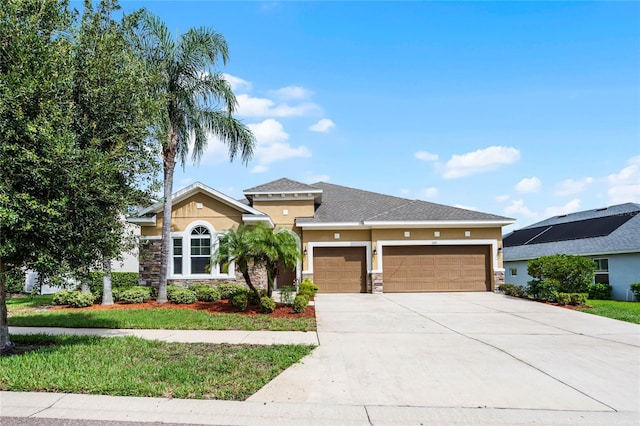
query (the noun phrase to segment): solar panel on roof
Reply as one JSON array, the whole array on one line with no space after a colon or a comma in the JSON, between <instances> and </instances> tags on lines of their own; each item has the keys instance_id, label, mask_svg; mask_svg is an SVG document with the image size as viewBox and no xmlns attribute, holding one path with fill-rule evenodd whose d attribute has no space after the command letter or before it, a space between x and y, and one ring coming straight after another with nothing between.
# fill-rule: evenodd
<instances>
[{"instance_id":1,"label":"solar panel on roof","mask_svg":"<svg viewBox=\"0 0 640 426\"><path fill-rule=\"evenodd\" d=\"M639 213L640 211L637 211L628 213L597 218L588 219L553 225L549 227L538 227L516 231L512 234L504 239L503 245L507 247L564 241L606 236L610 234Z\"/></svg>"}]
</instances>

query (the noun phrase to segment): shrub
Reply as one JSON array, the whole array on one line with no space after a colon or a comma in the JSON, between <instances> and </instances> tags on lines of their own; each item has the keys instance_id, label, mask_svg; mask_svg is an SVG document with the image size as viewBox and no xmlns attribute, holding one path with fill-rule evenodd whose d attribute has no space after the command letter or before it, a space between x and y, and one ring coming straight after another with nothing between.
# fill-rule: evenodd
<instances>
[{"instance_id":1,"label":"shrub","mask_svg":"<svg viewBox=\"0 0 640 426\"><path fill-rule=\"evenodd\" d=\"M526 290L527 294L537 300L548 301L557 301L558 284L555 280L549 279L544 280L533 280L529 282Z\"/></svg>"},{"instance_id":2,"label":"shrub","mask_svg":"<svg viewBox=\"0 0 640 426\"><path fill-rule=\"evenodd\" d=\"M26 279L25 274L22 270L18 269L17 270L13 270L6 273L5 289L6 293L11 293L15 294L24 292Z\"/></svg>"},{"instance_id":3,"label":"shrub","mask_svg":"<svg viewBox=\"0 0 640 426\"><path fill-rule=\"evenodd\" d=\"M128 304L142 303L151 299L152 295L151 288L144 286L136 286L131 288L121 289L117 289L118 297L118 301Z\"/></svg>"},{"instance_id":4,"label":"shrub","mask_svg":"<svg viewBox=\"0 0 640 426\"><path fill-rule=\"evenodd\" d=\"M273 298L264 296L260 300L260 309L262 313L267 313L265 314L272 313L275 309L276 305L274 300Z\"/></svg>"},{"instance_id":5,"label":"shrub","mask_svg":"<svg viewBox=\"0 0 640 426\"><path fill-rule=\"evenodd\" d=\"M219 291L222 299L229 299L236 293L240 291L245 291L245 285L238 283L229 282L227 283L218 284L217 288Z\"/></svg>"},{"instance_id":6,"label":"shrub","mask_svg":"<svg viewBox=\"0 0 640 426\"><path fill-rule=\"evenodd\" d=\"M305 312L309 302L309 296L305 294L300 294L295 297L293 304L293 308L294 312L298 313L302 313Z\"/></svg>"},{"instance_id":7,"label":"shrub","mask_svg":"<svg viewBox=\"0 0 640 426\"><path fill-rule=\"evenodd\" d=\"M268 292L264 289L258 289L258 297L253 291L246 289L245 290L247 293L248 299L248 303L251 305L260 305L260 302L261 298L266 296Z\"/></svg>"},{"instance_id":8,"label":"shrub","mask_svg":"<svg viewBox=\"0 0 640 426\"><path fill-rule=\"evenodd\" d=\"M305 279L300 283L298 293L300 295L308 295L309 297L310 298L314 296L318 291L318 286L314 284L313 283L310 279Z\"/></svg>"},{"instance_id":9,"label":"shrub","mask_svg":"<svg viewBox=\"0 0 640 426\"><path fill-rule=\"evenodd\" d=\"M589 299L596 300L607 300L611 299L612 287L611 285L603 283L596 283L588 285L588 295Z\"/></svg>"},{"instance_id":10,"label":"shrub","mask_svg":"<svg viewBox=\"0 0 640 426\"><path fill-rule=\"evenodd\" d=\"M557 302L561 305L567 305L571 303L571 295L568 293L563 293L561 292L557 294Z\"/></svg>"},{"instance_id":11,"label":"shrub","mask_svg":"<svg viewBox=\"0 0 640 426\"><path fill-rule=\"evenodd\" d=\"M284 286L280 288L279 287L280 295L280 302L289 305L293 303L293 301L295 294L295 287L293 286Z\"/></svg>"},{"instance_id":12,"label":"shrub","mask_svg":"<svg viewBox=\"0 0 640 426\"><path fill-rule=\"evenodd\" d=\"M139 274L134 272L112 272L111 276L112 286L112 293L115 289L124 288L130 288L135 286L139 286ZM90 290L95 296L96 294L95 300L101 300L103 291L103 272L91 272L89 283ZM114 300L115 302L115 295Z\"/></svg>"},{"instance_id":13,"label":"shrub","mask_svg":"<svg viewBox=\"0 0 640 426\"><path fill-rule=\"evenodd\" d=\"M63 290L56 292L53 296L52 303L55 305L68 305L71 294L75 292L74 290Z\"/></svg>"},{"instance_id":14,"label":"shrub","mask_svg":"<svg viewBox=\"0 0 640 426\"><path fill-rule=\"evenodd\" d=\"M585 305L588 297L588 293L571 293L570 296L570 304L578 306Z\"/></svg>"},{"instance_id":15,"label":"shrub","mask_svg":"<svg viewBox=\"0 0 640 426\"><path fill-rule=\"evenodd\" d=\"M243 291L238 291L234 293L231 297L230 301L231 305L235 307L239 311L246 311L248 304L248 292L243 289Z\"/></svg>"},{"instance_id":16,"label":"shrub","mask_svg":"<svg viewBox=\"0 0 640 426\"><path fill-rule=\"evenodd\" d=\"M633 293L634 293L636 301L639 301L640 303L640 282L635 282L630 284L630 288Z\"/></svg>"},{"instance_id":17,"label":"shrub","mask_svg":"<svg viewBox=\"0 0 640 426\"><path fill-rule=\"evenodd\" d=\"M215 302L221 299L220 291L217 289L205 284L194 284L189 286L189 290L194 292L198 301L209 302Z\"/></svg>"},{"instance_id":18,"label":"shrub","mask_svg":"<svg viewBox=\"0 0 640 426\"><path fill-rule=\"evenodd\" d=\"M525 287L512 284L506 283L499 285L498 290L502 291L506 295L516 297L525 297L527 294Z\"/></svg>"},{"instance_id":19,"label":"shrub","mask_svg":"<svg viewBox=\"0 0 640 426\"><path fill-rule=\"evenodd\" d=\"M74 308L78 308L87 307L93 305L95 296L90 292L71 291L67 298L67 306Z\"/></svg>"},{"instance_id":20,"label":"shrub","mask_svg":"<svg viewBox=\"0 0 640 426\"><path fill-rule=\"evenodd\" d=\"M197 298L195 292L185 288L177 286L167 286L167 297L172 303L181 304L192 304L196 302ZM170 292L169 287L173 287Z\"/></svg>"},{"instance_id":21,"label":"shrub","mask_svg":"<svg viewBox=\"0 0 640 426\"><path fill-rule=\"evenodd\" d=\"M528 274L538 280L544 280L551 279L557 282L557 290L561 292L570 293L584 293L588 291L588 287L593 281L596 265L592 259L579 256L562 254L546 256L528 261Z\"/></svg>"}]
</instances>

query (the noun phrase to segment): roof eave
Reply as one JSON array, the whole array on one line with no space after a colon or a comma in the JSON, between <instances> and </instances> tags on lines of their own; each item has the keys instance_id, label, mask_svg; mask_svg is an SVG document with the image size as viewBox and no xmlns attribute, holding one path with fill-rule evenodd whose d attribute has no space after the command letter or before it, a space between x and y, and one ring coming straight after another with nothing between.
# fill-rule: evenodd
<instances>
[{"instance_id":1,"label":"roof eave","mask_svg":"<svg viewBox=\"0 0 640 426\"><path fill-rule=\"evenodd\" d=\"M273 222L269 216L264 215L260 215L244 214L242 217L243 222L248 224L257 223L264 223L270 228L274 228L275 226Z\"/></svg>"},{"instance_id":2,"label":"roof eave","mask_svg":"<svg viewBox=\"0 0 640 426\"><path fill-rule=\"evenodd\" d=\"M142 217L130 217L125 220L129 223L136 224L142 226L155 226L156 224L156 215L152 215L154 216Z\"/></svg>"},{"instance_id":3,"label":"roof eave","mask_svg":"<svg viewBox=\"0 0 640 426\"><path fill-rule=\"evenodd\" d=\"M364 221L363 223L373 228L377 228L381 227L388 228L417 227L424 228L458 228L462 227L479 228L505 226L515 223L515 220L485 220L481 221L475 220L428 220L426 221L417 220L413 221Z\"/></svg>"}]
</instances>

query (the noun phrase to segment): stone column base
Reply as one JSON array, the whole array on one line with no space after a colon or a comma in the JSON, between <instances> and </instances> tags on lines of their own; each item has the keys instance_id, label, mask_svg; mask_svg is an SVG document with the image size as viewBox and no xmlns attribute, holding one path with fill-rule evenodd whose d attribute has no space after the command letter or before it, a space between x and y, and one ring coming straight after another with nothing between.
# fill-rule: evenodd
<instances>
[{"instance_id":1,"label":"stone column base","mask_svg":"<svg viewBox=\"0 0 640 426\"><path fill-rule=\"evenodd\" d=\"M371 273L371 293L375 294L379 294L383 293L383 278L381 273Z\"/></svg>"}]
</instances>

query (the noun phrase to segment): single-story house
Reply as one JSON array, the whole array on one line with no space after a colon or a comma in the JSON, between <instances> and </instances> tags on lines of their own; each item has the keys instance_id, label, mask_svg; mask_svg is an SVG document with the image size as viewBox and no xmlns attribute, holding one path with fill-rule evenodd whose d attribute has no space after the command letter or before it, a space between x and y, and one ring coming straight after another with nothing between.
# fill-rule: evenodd
<instances>
[{"instance_id":1,"label":"single-story house","mask_svg":"<svg viewBox=\"0 0 640 426\"><path fill-rule=\"evenodd\" d=\"M195 183L174 194L171 230L172 244L168 275L170 282L181 284L197 282L243 281L232 266L213 265L207 273L205 268L216 245L217 236L238 225L262 222L282 232L289 232L297 239L303 259L295 270L281 272L277 286L290 285L293 281L308 278L318 285L321 292L357 293L455 291L492 291L505 280L502 264L502 227L515 222L510 218L422 201L401 198L323 182L310 185L284 178L245 190L245 199L237 200L201 183ZM158 202L128 220L141 226L140 271L142 285L156 285L159 281L159 266L162 220L162 203Z\"/></svg>"},{"instance_id":2,"label":"single-story house","mask_svg":"<svg viewBox=\"0 0 640 426\"><path fill-rule=\"evenodd\" d=\"M628 286L633 282L640 282L640 204L628 203L613 206L556 216L513 232L504 237L504 263L506 271L506 282L524 286L533 278L527 274L527 262L538 257L557 254L567 254L585 256L593 259L598 264L594 282L610 284L613 288L612 298L619 300L635 300Z\"/></svg>"}]
</instances>

